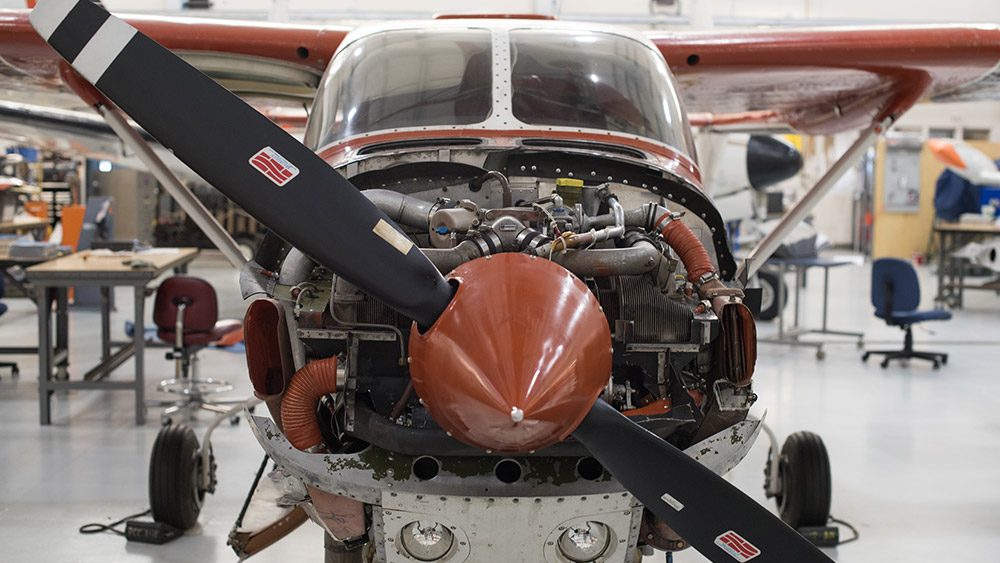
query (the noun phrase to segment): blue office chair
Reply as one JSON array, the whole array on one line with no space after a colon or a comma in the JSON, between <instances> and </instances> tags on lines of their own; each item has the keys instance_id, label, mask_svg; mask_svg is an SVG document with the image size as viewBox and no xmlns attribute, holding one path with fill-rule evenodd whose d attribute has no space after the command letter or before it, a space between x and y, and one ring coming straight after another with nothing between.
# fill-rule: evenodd
<instances>
[{"instance_id":1,"label":"blue office chair","mask_svg":"<svg viewBox=\"0 0 1000 563\"><path fill-rule=\"evenodd\" d=\"M886 368L891 360L917 358L932 361L934 369L939 368L942 363L947 364L948 354L933 352L919 352L913 350L912 325L925 321L948 320L952 318L950 311L940 310L917 311L920 301L920 289L916 271L908 261L891 258L885 258L874 261L872 269L871 302L875 309L875 316L882 319L890 326L897 326L905 331L904 349L900 350L882 351L866 351L861 358L866 362L870 355L885 355L880 367Z\"/></svg>"}]
</instances>

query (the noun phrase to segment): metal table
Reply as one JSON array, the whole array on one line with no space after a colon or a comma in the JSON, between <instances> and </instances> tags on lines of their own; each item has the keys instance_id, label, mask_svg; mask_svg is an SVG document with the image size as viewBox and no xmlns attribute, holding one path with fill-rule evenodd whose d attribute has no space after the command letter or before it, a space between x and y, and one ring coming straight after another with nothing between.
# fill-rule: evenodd
<instances>
[{"instance_id":1,"label":"metal table","mask_svg":"<svg viewBox=\"0 0 1000 563\"><path fill-rule=\"evenodd\" d=\"M823 341L802 341L799 337L808 334L822 334L857 337L859 347L863 345L863 332L832 330L828 328L828 294L829 272L831 268L849 265L858 265L864 260L860 257L843 256L845 257L822 257L787 259L770 258L765 264L778 267L780 280L784 280L786 274L791 267L795 271L794 295L794 324L789 330L785 330L783 310L778 316L778 335L773 338L760 338L758 342L798 346L815 347L817 359L824 359ZM799 326L800 308L800 290L806 270L812 267L823 268L823 282L822 319L820 328L807 328ZM785 301L785 283L779 283L776 298L780 307Z\"/></svg>"},{"instance_id":2,"label":"metal table","mask_svg":"<svg viewBox=\"0 0 1000 563\"><path fill-rule=\"evenodd\" d=\"M153 280L168 271L182 272L199 253L197 248L178 248L174 249L152 249L146 252L109 254L96 251L85 251L31 267L26 270L28 280L34 288L39 320L39 389L40 423L47 426L51 421L50 402L53 391L70 389L101 390L132 390L135 394L135 414L137 426L145 423L144 383L144 325L146 289ZM99 286L101 295L101 361L78 380L71 380L68 371L68 287ZM134 328L132 341L115 342L110 339L110 290L117 286L132 286L134 293ZM108 381L109 374L134 355L135 361L135 375L131 381ZM123 262L133 259L143 260L152 266L135 268ZM52 325L52 303L55 303L56 331L53 344Z\"/></svg>"},{"instance_id":3,"label":"metal table","mask_svg":"<svg viewBox=\"0 0 1000 563\"><path fill-rule=\"evenodd\" d=\"M7 282L16 286L24 292L29 298L34 299L33 292L31 286L23 281L15 279L7 273L8 269L14 266L19 266L25 268L51 260L53 258L33 258L11 257L8 250L0 251L0 275L4 276ZM0 346L0 355L13 355L38 354L38 346Z\"/></svg>"},{"instance_id":4,"label":"metal table","mask_svg":"<svg viewBox=\"0 0 1000 563\"><path fill-rule=\"evenodd\" d=\"M952 257L951 253L977 237L986 236L1000 236L1000 225L993 223L971 223L937 222L932 229L938 236L938 266L937 273L938 291L934 301L956 308L963 307L964 289L979 289L996 291L1000 290L1000 279L979 285L969 285L964 282L966 263L964 259Z\"/></svg>"}]
</instances>

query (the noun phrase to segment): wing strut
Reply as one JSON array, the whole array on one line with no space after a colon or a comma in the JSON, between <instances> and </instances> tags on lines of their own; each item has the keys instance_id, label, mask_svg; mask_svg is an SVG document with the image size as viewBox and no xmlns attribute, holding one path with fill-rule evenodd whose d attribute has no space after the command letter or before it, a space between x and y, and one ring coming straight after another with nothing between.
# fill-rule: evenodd
<instances>
[{"instance_id":1,"label":"wing strut","mask_svg":"<svg viewBox=\"0 0 1000 563\"><path fill-rule=\"evenodd\" d=\"M126 144L147 167L157 180L234 267L239 271L248 261L233 238L192 192L167 166L129 123L119 108L98 103L95 108L121 140Z\"/></svg>"},{"instance_id":2,"label":"wing strut","mask_svg":"<svg viewBox=\"0 0 1000 563\"><path fill-rule=\"evenodd\" d=\"M867 150L893 121L892 117L886 117L874 123L860 134L858 138L789 212L785 215L777 226L754 247L737 269L735 278L741 286L746 287L748 281L773 254L793 228L798 225L828 192L847 170L854 166Z\"/></svg>"}]
</instances>

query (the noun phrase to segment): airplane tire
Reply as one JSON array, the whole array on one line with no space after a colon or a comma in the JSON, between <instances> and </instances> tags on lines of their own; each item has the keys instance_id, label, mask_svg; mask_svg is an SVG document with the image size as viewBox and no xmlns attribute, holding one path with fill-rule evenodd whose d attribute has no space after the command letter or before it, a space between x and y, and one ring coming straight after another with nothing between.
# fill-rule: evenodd
<instances>
[{"instance_id":1,"label":"airplane tire","mask_svg":"<svg viewBox=\"0 0 1000 563\"><path fill-rule=\"evenodd\" d=\"M783 302L780 308L778 306L778 293L779 283L784 283L780 276L776 273L761 269L757 274L760 286L763 292L762 297L761 310L759 316L759 320L768 321L775 319L788 302L788 291L786 286L784 289L783 297Z\"/></svg>"},{"instance_id":2,"label":"airplane tire","mask_svg":"<svg viewBox=\"0 0 1000 563\"><path fill-rule=\"evenodd\" d=\"M820 435L810 432L798 432L788 437L781 450L779 473L781 491L776 497L780 515L784 522L794 529L806 526L823 526L828 523L832 494L832 482L829 456Z\"/></svg>"},{"instance_id":3,"label":"airplane tire","mask_svg":"<svg viewBox=\"0 0 1000 563\"><path fill-rule=\"evenodd\" d=\"M149 478L149 495L153 519L182 530L187 530L195 526L204 500L205 490L200 483L201 458L197 438L193 430L185 425L171 425L162 427L153 445L150 461Z\"/></svg>"}]
</instances>

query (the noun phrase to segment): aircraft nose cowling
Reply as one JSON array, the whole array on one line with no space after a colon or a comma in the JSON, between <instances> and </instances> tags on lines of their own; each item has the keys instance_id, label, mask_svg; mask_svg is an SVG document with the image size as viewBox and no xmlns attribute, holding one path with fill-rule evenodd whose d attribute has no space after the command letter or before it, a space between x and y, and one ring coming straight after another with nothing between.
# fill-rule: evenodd
<instances>
[{"instance_id":1,"label":"aircraft nose cowling","mask_svg":"<svg viewBox=\"0 0 1000 563\"><path fill-rule=\"evenodd\" d=\"M595 297L579 279L559 265L544 259L513 253L505 253L466 262L447 276L460 284L452 301L432 327L422 334L414 325L410 340L411 376L414 388L437 423L462 442L487 450L505 452L530 452L563 440L578 426L608 381L612 361L610 328Z\"/></svg>"}]
</instances>

